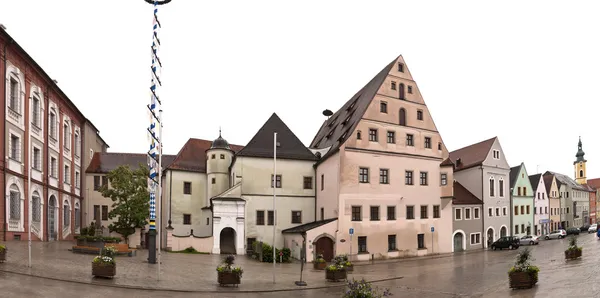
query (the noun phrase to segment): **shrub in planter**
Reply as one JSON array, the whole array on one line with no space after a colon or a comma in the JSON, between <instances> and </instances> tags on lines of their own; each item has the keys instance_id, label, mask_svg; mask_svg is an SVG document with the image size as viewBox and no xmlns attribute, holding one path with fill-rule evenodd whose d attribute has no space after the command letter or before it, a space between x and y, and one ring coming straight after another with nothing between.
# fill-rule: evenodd
<instances>
[{"instance_id":1,"label":"shrub in planter","mask_svg":"<svg viewBox=\"0 0 600 298\"><path fill-rule=\"evenodd\" d=\"M339 255L334 258L333 261L336 264L340 266L342 266L346 268L346 271L351 272L353 271L353 265L348 259L348 255L346 254L342 254L344 255Z\"/></svg>"},{"instance_id":2,"label":"shrub in planter","mask_svg":"<svg viewBox=\"0 0 600 298\"><path fill-rule=\"evenodd\" d=\"M273 247L263 242L262 247L262 262L271 263L273 262ZM291 250L288 248L284 248L282 249L276 249L276 262L280 263L280 259L281 260L285 263L290 262L291 254ZM253 253L254 258L259 259L260 255L259 249L261 249L259 245L256 246L259 246ZM281 258L279 255L281 251L283 254Z\"/></svg>"},{"instance_id":3,"label":"shrub in planter","mask_svg":"<svg viewBox=\"0 0 600 298\"><path fill-rule=\"evenodd\" d=\"M235 256L230 255L224 258L223 263L216 268L218 275L218 282L220 286L227 285L238 285L241 283L241 279L243 272L243 268L236 266L234 266Z\"/></svg>"},{"instance_id":4,"label":"shrub in planter","mask_svg":"<svg viewBox=\"0 0 600 298\"><path fill-rule=\"evenodd\" d=\"M371 283L367 282L363 279L359 281L353 280L347 282L347 289L342 297L343 298L380 298L393 296L392 295L388 288L382 291L377 287L373 288Z\"/></svg>"},{"instance_id":5,"label":"shrub in planter","mask_svg":"<svg viewBox=\"0 0 600 298\"><path fill-rule=\"evenodd\" d=\"M569 260L576 259L582 256L582 247L578 247L577 242L577 238L573 235L569 240L569 246L565 252L565 259Z\"/></svg>"},{"instance_id":6,"label":"shrub in planter","mask_svg":"<svg viewBox=\"0 0 600 298\"><path fill-rule=\"evenodd\" d=\"M539 268L531 264L532 258L530 248L526 248L521 250L517 256L515 265L508 271L510 288L517 289L525 289L532 288L536 284L538 280L538 276Z\"/></svg>"},{"instance_id":7,"label":"shrub in planter","mask_svg":"<svg viewBox=\"0 0 600 298\"><path fill-rule=\"evenodd\" d=\"M327 266L325 259L324 260L323 255L319 254L315 260L313 261L314 269L319 270L324 270Z\"/></svg>"},{"instance_id":8,"label":"shrub in planter","mask_svg":"<svg viewBox=\"0 0 600 298\"><path fill-rule=\"evenodd\" d=\"M325 276L326 280L333 281L337 281L344 280L347 278L347 274L346 267L337 264L334 264L327 266L325 270Z\"/></svg>"},{"instance_id":9,"label":"shrub in planter","mask_svg":"<svg viewBox=\"0 0 600 298\"><path fill-rule=\"evenodd\" d=\"M92 275L98 277L113 278L116 274L116 263L114 258L117 252L114 247L106 247L101 250L101 255L94 258L92 262Z\"/></svg>"},{"instance_id":10,"label":"shrub in planter","mask_svg":"<svg viewBox=\"0 0 600 298\"><path fill-rule=\"evenodd\" d=\"M0 263L5 262L3 261L7 261L6 260L7 249L5 245L1 245L0 243Z\"/></svg>"}]
</instances>

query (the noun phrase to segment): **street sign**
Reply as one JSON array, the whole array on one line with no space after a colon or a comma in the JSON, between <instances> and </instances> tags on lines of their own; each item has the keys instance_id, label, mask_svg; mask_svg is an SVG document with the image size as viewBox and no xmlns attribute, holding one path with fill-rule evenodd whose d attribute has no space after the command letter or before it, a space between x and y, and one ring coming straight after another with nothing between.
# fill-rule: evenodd
<instances>
[{"instance_id":1,"label":"street sign","mask_svg":"<svg viewBox=\"0 0 600 298\"><path fill-rule=\"evenodd\" d=\"M435 229L434 228L432 225L431 230L432 234L433 233Z\"/></svg>"},{"instance_id":2,"label":"street sign","mask_svg":"<svg viewBox=\"0 0 600 298\"><path fill-rule=\"evenodd\" d=\"M349 229L349 234L352 235L354 234L354 229L352 228Z\"/></svg>"}]
</instances>

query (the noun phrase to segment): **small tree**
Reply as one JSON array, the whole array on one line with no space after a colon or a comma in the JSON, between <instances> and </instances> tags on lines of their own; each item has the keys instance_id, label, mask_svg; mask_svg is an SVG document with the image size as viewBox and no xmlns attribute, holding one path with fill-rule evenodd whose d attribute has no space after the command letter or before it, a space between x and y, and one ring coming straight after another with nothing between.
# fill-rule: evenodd
<instances>
[{"instance_id":1,"label":"small tree","mask_svg":"<svg viewBox=\"0 0 600 298\"><path fill-rule=\"evenodd\" d=\"M109 219L117 219L113 223L109 225L109 231L120 233L128 244L128 236L134 234L136 228L140 228L146 225L149 214L149 203L148 178L149 172L148 168L140 164L139 168L135 170L130 169L128 165L122 165L108 173L108 177L110 188L105 184L99 189L103 196L109 198L113 201L112 208L108 215Z\"/></svg>"}]
</instances>

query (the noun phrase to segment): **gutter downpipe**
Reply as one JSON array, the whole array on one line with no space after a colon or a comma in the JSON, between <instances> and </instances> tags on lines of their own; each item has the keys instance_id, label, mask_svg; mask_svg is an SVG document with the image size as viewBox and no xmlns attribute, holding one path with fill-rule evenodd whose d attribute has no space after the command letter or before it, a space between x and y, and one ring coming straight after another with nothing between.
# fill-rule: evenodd
<instances>
[{"instance_id":1,"label":"gutter downpipe","mask_svg":"<svg viewBox=\"0 0 600 298\"><path fill-rule=\"evenodd\" d=\"M4 46L4 73L3 71L4 77L4 81L5 81L7 74L7 51L8 45L14 43L14 39L9 37L11 41L7 41ZM2 158L3 158L3 171L4 175L3 184L3 189L6 189L6 161L7 163L6 156L6 140L3 143L3 150L4 154ZM6 235L8 226L6 216L4 216L3 231L3 240L6 241ZM7 93L6 86L6 82L4 82L4 95L3 96L5 105L6 106L7 97L6 94ZM6 112L6 107L5 107L4 126L5 130L4 135L6 134L7 121ZM6 215L7 208L6 203L6 198L3 207L3 214Z\"/></svg>"},{"instance_id":2,"label":"gutter downpipe","mask_svg":"<svg viewBox=\"0 0 600 298\"><path fill-rule=\"evenodd\" d=\"M484 171L483 164L482 164L480 169L481 169L482 176L481 184L482 188L482 192L481 197L484 204L482 205L485 206L485 201L484 192L485 194L484 181L485 177L484 176ZM486 211L484 206L482 212L484 214L482 222L482 230L485 234L487 239L487 232L485 228L485 218L486 218L485 214L489 215ZM488 242L490 241L486 241L484 245L484 249L489 248L488 246ZM493 236L492 239L493 241Z\"/></svg>"}]
</instances>

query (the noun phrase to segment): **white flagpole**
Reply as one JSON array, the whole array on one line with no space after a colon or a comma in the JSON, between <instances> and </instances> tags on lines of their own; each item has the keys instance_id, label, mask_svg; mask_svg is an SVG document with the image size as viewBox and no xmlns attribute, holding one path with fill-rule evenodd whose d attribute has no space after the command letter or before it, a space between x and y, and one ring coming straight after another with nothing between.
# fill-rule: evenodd
<instances>
[{"instance_id":1,"label":"white flagpole","mask_svg":"<svg viewBox=\"0 0 600 298\"><path fill-rule=\"evenodd\" d=\"M31 249L32 245L31 236L32 211L31 194L31 157L32 153L31 134L31 117L33 114L31 110L31 106L32 100L30 100L29 106L30 106L29 110L30 116L28 122L28 132L27 130L28 136L28 163L27 165L28 169L27 173L28 179L27 195L28 205L28 267L32 268L32 254Z\"/></svg>"},{"instance_id":2,"label":"white flagpole","mask_svg":"<svg viewBox=\"0 0 600 298\"><path fill-rule=\"evenodd\" d=\"M274 156L273 163L274 161L273 168L274 166L273 175L273 230L273 241L272 245L273 257L273 283L277 282L276 281L276 272L275 274L276 266L276 246L275 242L276 236L276 187L277 189L276 180L277 173L276 160L277 137L277 133L275 131L274 136Z\"/></svg>"}]
</instances>

